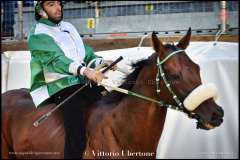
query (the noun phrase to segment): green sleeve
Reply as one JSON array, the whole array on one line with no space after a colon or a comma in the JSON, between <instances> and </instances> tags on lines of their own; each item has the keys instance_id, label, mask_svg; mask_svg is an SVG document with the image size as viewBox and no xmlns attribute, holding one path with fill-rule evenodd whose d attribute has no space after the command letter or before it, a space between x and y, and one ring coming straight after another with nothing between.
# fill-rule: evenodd
<instances>
[{"instance_id":1,"label":"green sleeve","mask_svg":"<svg viewBox=\"0 0 240 160\"><path fill-rule=\"evenodd\" d=\"M55 42L52 37L49 36L45 34L39 34L37 35L33 35L29 36L28 43L29 50L31 51L32 57L36 60L40 61L43 66L43 68L48 70L50 72L56 72L64 74L73 74L69 72L69 65L74 61L65 56L64 52L61 49Z\"/></svg>"},{"instance_id":2,"label":"green sleeve","mask_svg":"<svg viewBox=\"0 0 240 160\"><path fill-rule=\"evenodd\" d=\"M89 46L85 44L84 46L85 48L85 56L84 61L87 65L91 60L98 58L102 58L102 57L95 54L94 53L93 49ZM95 63L94 65L93 63L94 66L91 66L91 68L95 68Z\"/></svg>"}]
</instances>

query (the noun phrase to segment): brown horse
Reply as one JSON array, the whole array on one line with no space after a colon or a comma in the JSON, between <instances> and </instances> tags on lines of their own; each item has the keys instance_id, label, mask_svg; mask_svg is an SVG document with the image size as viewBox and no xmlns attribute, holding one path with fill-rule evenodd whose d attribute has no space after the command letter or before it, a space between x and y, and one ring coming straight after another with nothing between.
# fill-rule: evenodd
<instances>
[{"instance_id":1,"label":"brown horse","mask_svg":"<svg viewBox=\"0 0 240 160\"><path fill-rule=\"evenodd\" d=\"M84 158L155 158L157 145L160 137L163 130L167 108L159 105L151 101L147 101L136 97L126 95L113 91L92 105L87 108L86 117L86 132L87 142L83 157ZM178 49L185 50L189 43L191 34L191 28L176 46L168 44L164 46L154 33L152 36L152 41L155 52L147 59L134 64L135 70L127 77L125 82L120 87L151 98L157 100L161 100L177 108L185 113L191 118L197 119L199 128L206 129L211 129L220 125L223 120L223 110L215 103L213 98L206 99L194 110L190 111L185 108L181 108L181 102L187 97L189 93L201 84L199 66L190 60L190 59L184 51ZM23 89L7 91L2 96L2 158L63 158L64 142L64 132L62 112L59 110L53 113L50 118L43 123L38 127L33 127L33 122L56 105L52 104L36 109L28 91ZM171 84L171 88L175 93L179 101L176 102L165 83L160 76L159 87L156 87L156 77L158 70L157 59L162 60L176 50L180 53L170 56L162 65L165 72L165 77ZM160 88L160 92L155 92Z\"/></svg>"}]
</instances>

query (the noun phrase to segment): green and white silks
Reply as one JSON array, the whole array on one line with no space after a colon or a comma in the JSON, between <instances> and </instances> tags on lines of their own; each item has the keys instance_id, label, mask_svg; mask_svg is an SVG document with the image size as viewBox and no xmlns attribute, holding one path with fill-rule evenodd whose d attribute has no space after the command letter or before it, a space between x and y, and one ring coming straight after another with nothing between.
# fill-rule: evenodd
<instances>
[{"instance_id":1,"label":"green and white silks","mask_svg":"<svg viewBox=\"0 0 240 160\"><path fill-rule=\"evenodd\" d=\"M86 79L81 75L77 75L77 69L80 65L87 64L91 61L95 59L95 63L90 67L93 68L101 62L102 58L94 54L93 50L88 46L83 44L82 40L74 26L69 23L62 21L58 24L55 24L50 21L46 19L40 19L37 24L34 25L29 34L28 39L28 46L31 53L31 86L30 93L33 99L35 105L38 106L47 99L51 96L63 89L70 86L82 83L85 83Z\"/></svg>"}]
</instances>

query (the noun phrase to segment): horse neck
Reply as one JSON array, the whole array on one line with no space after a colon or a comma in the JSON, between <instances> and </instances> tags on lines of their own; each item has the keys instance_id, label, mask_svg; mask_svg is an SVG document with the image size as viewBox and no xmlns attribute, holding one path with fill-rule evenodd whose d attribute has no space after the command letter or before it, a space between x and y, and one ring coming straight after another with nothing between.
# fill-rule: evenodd
<instances>
[{"instance_id":1,"label":"horse neck","mask_svg":"<svg viewBox=\"0 0 240 160\"><path fill-rule=\"evenodd\" d=\"M121 104L120 108L120 112L122 118L118 121L117 120L116 126L121 125L128 125L126 130L121 130L122 134L125 134L124 137L127 137L125 142L123 142L128 144L121 144L127 146L131 146L131 149L138 151L148 151L155 152L157 147L158 142L162 132L166 114L166 109L160 108L154 103L150 102L134 97L129 97L124 100ZM156 75L153 71L153 67L148 66L143 68L139 74L137 78L136 83L131 90L142 95L150 97L156 99L156 86L155 81ZM156 70L155 66L154 70Z\"/></svg>"}]
</instances>

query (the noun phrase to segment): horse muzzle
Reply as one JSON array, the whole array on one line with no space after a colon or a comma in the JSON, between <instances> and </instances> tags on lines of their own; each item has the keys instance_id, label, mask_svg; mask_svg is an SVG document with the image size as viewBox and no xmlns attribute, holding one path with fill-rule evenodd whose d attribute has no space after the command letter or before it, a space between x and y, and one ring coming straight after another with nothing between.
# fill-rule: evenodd
<instances>
[{"instance_id":1,"label":"horse muzzle","mask_svg":"<svg viewBox=\"0 0 240 160\"><path fill-rule=\"evenodd\" d=\"M223 120L224 111L223 111L221 107L218 107L217 110L218 110L217 112L213 112L210 116L211 117L210 120L204 116L201 116L200 114L188 112L189 117L197 120L197 124L196 128L199 129L209 130L219 126L222 124Z\"/></svg>"},{"instance_id":2,"label":"horse muzzle","mask_svg":"<svg viewBox=\"0 0 240 160\"><path fill-rule=\"evenodd\" d=\"M204 84L200 85L191 92L185 99L183 103L185 108L189 114L189 117L193 118L198 120L197 124L197 128L203 129L207 130L212 129L220 125L223 121L223 113L224 113L221 107L216 104L213 100L214 98L214 101L217 97L217 89L215 85L211 83L207 84Z\"/></svg>"}]
</instances>

